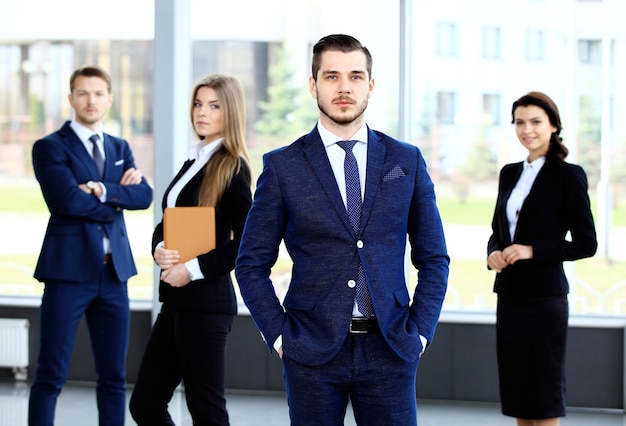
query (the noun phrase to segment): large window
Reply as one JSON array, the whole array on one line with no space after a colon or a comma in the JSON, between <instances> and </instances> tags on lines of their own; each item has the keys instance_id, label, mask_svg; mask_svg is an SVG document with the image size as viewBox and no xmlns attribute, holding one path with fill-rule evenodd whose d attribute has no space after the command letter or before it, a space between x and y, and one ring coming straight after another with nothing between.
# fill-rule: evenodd
<instances>
[{"instance_id":1,"label":"large window","mask_svg":"<svg viewBox=\"0 0 626 426\"><path fill-rule=\"evenodd\" d=\"M601 40L595 40L583 39L578 41L578 58L581 63L590 64L600 64L602 56L601 47Z\"/></svg>"},{"instance_id":2,"label":"large window","mask_svg":"<svg viewBox=\"0 0 626 426\"><path fill-rule=\"evenodd\" d=\"M545 54L545 48L544 31L539 29L528 29L526 32L525 49L526 59L529 61L540 61L544 60Z\"/></svg>"},{"instance_id":3,"label":"large window","mask_svg":"<svg viewBox=\"0 0 626 426\"><path fill-rule=\"evenodd\" d=\"M456 24L443 22L436 25L436 51L439 56L457 56L457 28Z\"/></svg>"},{"instance_id":4,"label":"large window","mask_svg":"<svg viewBox=\"0 0 626 426\"><path fill-rule=\"evenodd\" d=\"M500 94L494 94L488 93L483 95L483 118L482 123L487 126L496 126L501 124L500 118L502 115L501 97Z\"/></svg>"},{"instance_id":5,"label":"large window","mask_svg":"<svg viewBox=\"0 0 626 426\"><path fill-rule=\"evenodd\" d=\"M323 35L338 32L353 34L367 45L373 56L376 87L365 117L371 127L399 138L398 119L399 92L409 94L412 132L407 141L421 147L434 180L452 262L449 289L443 309L493 312L496 300L492 290L494 274L485 267L486 242L497 189L497 171L505 164L523 159L524 152L509 123L511 102L532 89L545 91L558 103L567 133L565 143L578 153L572 161L582 164L590 178L590 194L595 212L600 202L597 189L602 134L601 45L603 26L592 20L567 21L567 14L538 19L534 8L520 7L515 14L484 14L494 1L478 0L458 14L458 0L441 0L410 16L412 68L407 86L399 87L399 31L379 31L381 21L393 29L400 22L399 2L364 0L365 7L354 9L354 2L331 0L304 0L308 18L303 22L300 10L281 0L236 0L212 4L201 0L191 0L192 67L193 81L211 72L234 74L242 81L246 93L248 141L256 177L260 173L262 153L288 143L312 128L318 110L307 89L311 46ZM42 286L31 277L49 216L32 173L30 151L34 140L55 130L72 115L67 100L69 74L78 65L95 62L111 71L115 101L105 124L106 130L129 140L140 168L152 183L157 170L152 170L154 100L154 0L112 0L104 12L116 25L83 25L68 15L51 28L44 18L53 11L83 8L78 0L32 1L7 0L11 20L0 16L0 236L0 296L40 297ZM565 265L571 280L573 314L626 315L626 174L626 122L615 120L611 121L610 224L597 217L597 226L609 229L597 257ZM153 263L149 250L154 217L151 211L129 212L126 217L139 274L128 282L133 299L153 299ZM615 77L625 73L626 51L614 48L611 54L611 114L618 118L626 113L626 81ZM289 258L281 256L274 277L281 293L289 280ZM626 15L626 2L613 2L612 19ZM574 2L572 7L594 8L599 12L603 2ZM115 14L124 3L141 13ZM613 46L626 44L623 33L614 32ZM545 0L546 10L558 9L561 0ZM410 286L416 285L416 272L408 267ZM179 94L186 102L191 90ZM151 209L159 208L161 200L155 200ZM188 121L188 109L179 112ZM219 19L206 20L209 12Z\"/></svg>"},{"instance_id":6,"label":"large window","mask_svg":"<svg viewBox=\"0 0 626 426\"><path fill-rule=\"evenodd\" d=\"M443 91L437 93L437 116L439 124L448 125L454 124L455 117L456 113L456 97L455 92Z\"/></svg>"},{"instance_id":7,"label":"large window","mask_svg":"<svg viewBox=\"0 0 626 426\"><path fill-rule=\"evenodd\" d=\"M501 31L499 27L487 26L482 27L482 57L485 59L499 59L501 56Z\"/></svg>"}]
</instances>

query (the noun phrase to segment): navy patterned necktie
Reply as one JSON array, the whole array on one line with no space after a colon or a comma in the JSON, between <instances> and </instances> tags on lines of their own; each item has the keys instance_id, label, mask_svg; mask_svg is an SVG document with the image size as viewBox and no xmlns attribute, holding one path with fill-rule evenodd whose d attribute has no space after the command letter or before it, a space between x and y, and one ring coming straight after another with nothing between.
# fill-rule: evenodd
<instances>
[{"instance_id":1,"label":"navy patterned necktie","mask_svg":"<svg viewBox=\"0 0 626 426\"><path fill-rule=\"evenodd\" d=\"M100 179L102 179L104 170L104 159L98 147L97 143L100 138L98 134L94 134L88 139L93 143L92 152L93 158L96 165L98 169Z\"/></svg>"},{"instance_id":2,"label":"navy patterned necktie","mask_svg":"<svg viewBox=\"0 0 626 426\"><path fill-rule=\"evenodd\" d=\"M346 153L344 161L344 169L346 189L346 208L356 236L359 228L362 202L361 193L361 187L357 162L352 150L357 141L352 140L336 142ZM374 312L370 294L367 285L361 262L359 262L358 272L356 286L356 299L359 311L367 317L372 316Z\"/></svg>"}]
</instances>

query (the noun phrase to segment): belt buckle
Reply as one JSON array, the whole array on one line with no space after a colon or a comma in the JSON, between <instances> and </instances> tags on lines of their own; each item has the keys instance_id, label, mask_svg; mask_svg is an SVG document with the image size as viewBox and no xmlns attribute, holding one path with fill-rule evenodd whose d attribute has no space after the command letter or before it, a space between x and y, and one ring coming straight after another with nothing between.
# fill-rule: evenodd
<instances>
[{"instance_id":1,"label":"belt buckle","mask_svg":"<svg viewBox=\"0 0 626 426\"><path fill-rule=\"evenodd\" d=\"M354 318L350 320L349 331L352 334L365 334L369 333L369 330L368 329L362 330L355 330L352 328L353 324L353 322L367 322L367 319L358 319Z\"/></svg>"}]
</instances>

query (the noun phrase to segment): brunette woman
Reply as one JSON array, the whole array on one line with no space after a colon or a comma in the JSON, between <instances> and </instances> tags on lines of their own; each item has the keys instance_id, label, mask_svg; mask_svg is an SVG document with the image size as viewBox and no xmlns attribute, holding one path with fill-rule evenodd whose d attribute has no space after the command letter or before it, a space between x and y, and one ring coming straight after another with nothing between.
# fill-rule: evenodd
<instances>
[{"instance_id":1,"label":"brunette woman","mask_svg":"<svg viewBox=\"0 0 626 426\"><path fill-rule=\"evenodd\" d=\"M492 234L488 242L488 267L496 272L494 291L498 295L496 328L497 338L497 353L502 414L517 418L517 426L558 426L559 418L566 415L565 363L568 316L568 283L563 267L563 262L594 256L597 248L596 234L590 204L586 174L581 167L564 161L568 153L559 136L562 128L558 109L552 99L540 92L530 92L512 103L512 121L519 141L528 152L524 161L504 166L500 173L498 195L492 223Z\"/></svg>"}]
</instances>

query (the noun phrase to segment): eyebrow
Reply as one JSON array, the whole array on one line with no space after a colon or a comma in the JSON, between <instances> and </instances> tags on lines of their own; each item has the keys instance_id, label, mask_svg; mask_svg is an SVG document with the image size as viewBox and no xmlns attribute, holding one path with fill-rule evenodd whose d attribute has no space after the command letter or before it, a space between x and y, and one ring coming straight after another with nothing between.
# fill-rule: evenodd
<instances>
[{"instance_id":1,"label":"eyebrow","mask_svg":"<svg viewBox=\"0 0 626 426\"><path fill-rule=\"evenodd\" d=\"M322 71L323 76L324 75L335 74L341 74L341 72L336 70L324 70L326 71ZM350 75L356 75L354 74L362 75L366 75L366 71L358 70L354 70L347 73Z\"/></svg>"},{"instance_id":2,"label":"eyebrow","mask_svg":"<svg viewBox=\"0 0 626 426\"><path fill-rule=\"evenodd\" d=\"M535 116L537 117L532 117L528 118L529 122L530 120L543 119L543 117L539 116ZM514 119L517 121L525 121L525 119L517 117Z\"/></svg>"}]
</instances>

